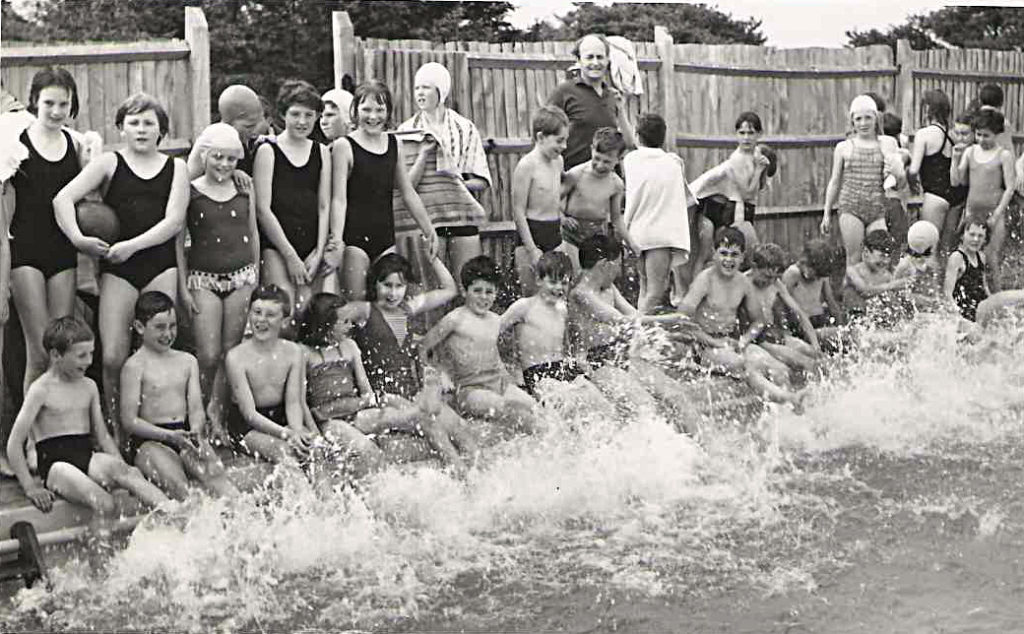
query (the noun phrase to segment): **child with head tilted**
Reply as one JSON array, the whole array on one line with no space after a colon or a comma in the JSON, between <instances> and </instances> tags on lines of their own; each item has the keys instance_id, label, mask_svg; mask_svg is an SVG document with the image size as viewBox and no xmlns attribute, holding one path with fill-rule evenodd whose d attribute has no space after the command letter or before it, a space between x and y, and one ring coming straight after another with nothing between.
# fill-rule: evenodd
<instances>
[{"instance_id":1,"label":"child with head tilted","mask_svg":"<svg viewBox=\"0 0 1024 634\"><path fill-rule=\"evenodd\" d=\"M833 158L832 172L826 191L824 213L820 229L825 236L831 231L832 209L838 201L840 231L846 251L847 267L859 262L865 233L878 229L886 230L887 203L884 184L888 176L896 180L890 181L891 189L899 189L906 183L903 163L896 140L888 136L882 136L881 119L874 100L864 94L854 99L850 107L850 119L854 135L836 145Z\"/></svg>"},{"instance_id":2,"label":"child with head tilted","mask_svg":"<svg viewBox=\"0 0 1024 634\"><path fill-rule=\"evenodd\" d=\"M646 114L639 120L636 131L640 146L623 159L623 169L626 183L625 204L625 222L632 246L639 250L641 265L639 310L646 315L665 305L665 299L671 273L675 282L676 295L681 296L685 288L684 268L690 256L691 245L688 208L697 204L685 180L685 167L680 156L663 149L667 127L663 118L655 114Z\"/></svg>"},{"instance_id":3,"label":"child with head tilted","mask_svg":"<svg viewBox=\"0 0 1024 634\"><path fill-rule=\"evenodd\" d=\"M985 277L986 259L983 250L988 240L990 230L988 225L979 219L967 217L961 227L959 247L948 257L943 288L943 295L955 304L964 318L974 322L979 304L990 295L988 284Z\"/></svg>"},{"instance_id":4,"label":"child with head tilted","mask_svg":"<svg viewBox=\"0 0 1024 634\"><path fill-rule=\"evenodd\" d=\"M605 127L597 130L594 135L590 160L574 167L565 174L562 186L565 198L564 214L561 219L561 244L558 248L569 256L574 272L579 270L579 247L583 240L597 234L608 235L609 223L614 229L615 235L623 238L631 249L639 253L623 222L622 205L625 188L623 181L614 171L627 149L623 134L613 128Z\"/></svg>"},{"instance_id":5,"label":"child with head tilted","mask_svg":"<svg viewBox=\"0 0 1024 634\"><path fill-rule=\"evenodd\" d=\"M248 299L258 280L259 247L254 196L239 190L232 177L243 154L243 146L235 129L224 123L217 123L205 128L196 143L204 149L198 154L205 171L192 182L186 221L192 244L186 255L183 231L179 234L176 246L180 297L192 320L197 356L199 361L201 393L209 399L210 421L214 437L221 442L227 442L222 425L224 409L228 400L226 382L223 371L223 358L226 352L241 341L245 325Z\"/></svg>"},{"instance_id":6,"label":"child with head tilted","mask_svg":"<svg viewBox=\"0 0 1024 634\"><path fill-rule=\"evenodd\" d=\"M366 295L366 278L369 267L382 256L395 250L395 216L393 202L396 193L401 197L420 230L426 243L426 251L432 258L438 247L438 238L426 210L413 185L403 161L399 160L398 140L388 132L394 112L392 94L386 85L371 79L356 88L350 110L356 130L334 141L331 152L334 158L331 206L331 236L343 250L341 287L349 299L363 300Z\"/></svg>"},{"instance_id":7,"label":"child with head tilted","mask_svg":"<svg viewBox=\"0 0 1024 634\"><path fill-rule=\"evenodd\" d=\"M465 305L455 309L440 320L424 337L420 344L421 355L425 357L436 347L444 345L449 355L458 406L463 414L497 421L511 430L536 431L536 420L533 399L512 382L499 355L498 346L500 319L491 309L496 298L500 277L496 264L487 256L479 256L468 261L460 274L465 293Z\"/></svg>"},{"instance_id":8,"label":"child with head tilted","mask_svg":"<svg viewBox=\"0 0 1024 634\"><path fill-rule=\"evenodd\" d=\"M198 362L191 354L171 349L177 334L175 307L172 299L157 290L142 294L136 302L134 328L141 341L141 347L125 362L121 375L121 422L128 439L128 459L149 479L175 499L184 500L189 494L188 479L193 478L217 495L234 495L239 492L226 476L223 466L203 434L205 418L201 393Z\"/></svg>"},{"instance_id":9,"label":"child with head tilted","mask_svg":"<svg viewBox=\"0 0 1024 634\"><path fill-rule=\"evenodd\" d=\"M257 130L263 118L263 106L258 95L251 88L238 84L227 86L218 97L218 110L220 117L220 123L226 124L236 131L243 152L239 158L232 176L243 190L248 192L251 184L256 150L260 137ZM203 154L209 149L201 138L196 140L188 158L189 175L192 180L206 173L206 168Z\"/></svg>"},{"instance_id":10,"label":"child with head tilted","mask_svg":"<svg viewBox=\"0 0 1024 634\"><path fill-rule=\"evenodd\" d=\"M589 379L615 403L625 407L630 414L639 411L654 412L659 401L673 411L675 422L682 430L692 434L697 430L692 426L685 408L690 399L683 388L651 362L637 355L632 355L636 326L651 324L674 324L680 321L679 314L642 315L625 299L614 284L621 272L621 247L609 236L596 235L584 242L580 251L582 274L569 296L570 321L575 328L574 344L589 370Z\"/></svg>"},{"instance_id":11,"label":"child with head tilted","mask_svg":"<svg viewBox=\"0 0 1024 634\"><path fill-rule=\"evenodd\" d=\"M926 220L919 220L910 226L907 235L907 248L894 269L893 279L910 278L909 291L909 302L915 312L933 312L939 307L940 299L942 270L937 255L940 236L939 231L934 224Z\"/></svg>"},{"instance_id":12,"label":"child with head tilted","mask_svg":"<svg viewBox=\"0 0 1024 634\"><path fill-rule=\"evenodd\" d=\"M781 247L772 243L764 243L754 247L751 254L751 269L746 273L752 282L755 302L760 309L760 317L764 325L756 343L777 359L794 369L809 370L817 367L820 354L820 347L816 332L809 318L780 279L786 267L786 257ZM797 319L803 339L797 338L786 331L787 311Z\"/></svg>"},{"instance_id":13,"label":"child with head tilted","mask_svg":"<svg viewBox=\"0 0 1024 634\"><path fill-rule=\"evenodd\" d=\"M453 440L463 451L475 451L473 441L459 429L462 420L448 407L427 408L428 400L423 398L416 404L399 397L384 396L379 402L371 385L363 363L360 349L349 335L361 313L359 302L347 302L337 294L321 293L312 298L300 332L306 360L306 399L312 416L327 436L339 437L353 443L353 435L375 438L392 432L424 436L433 451L447 463L456 464L462 462ZM370 447L370 458L379 458L380 449L365 437L357 440Z\"/></svg>"},{"instance_id":14,"label":"child with head tilted","mask_svg":"<svg viewBox=\"0 0 1024 634\"><path fill-rule=\"evenodd\" d=\"M773 400L792 403L796 409L801 409L804 392L791 389L788 366L773 357L756 343L764 328L763 311L751 280L739 271L746 245L743 233L735 227L724 227L716 235L711 265L697 275L682 302L679 310L694 320L698 330L693 331L694 357L703 366L723 370L745 378L755 390ZM740 330L739 311L742 305L752 322L746 331Z\"/></svg>"},{"instance_id":15,"label":"child with head tilted","mask_svg":"<svg viewBox=\"0 0 1024 634\"><path fill-rule=\"evenodd\" d=\"M531 122L533 149L518 161L514 171L511 193L513 219L518 233L518 245L515 252L516 267L523 295L530 295L535 289L535 282L532 277L533 268L543 253L553 250L562 243L560 212L563 170L562 153L566 147L569 125L568 118L560 108L548 105L535 110Z\"/></svg>"},{"instance_id":16,"label":"child with head tilted","mask_svg":"<svg viewBox=\"0 0 1024 634\"><path fill-rule=\"evenodd\" d=\"M888 232L881 228L868 233L863 242L861 261L847 268L844 285L843 300L848 317L852 320L867 319L871 322L880 325L892 324L898 311L895 292L907 288L913 280L912 276L894 280L890 267L891 256L896 246L894 240Z\"/></svg>"},{"instance_id":17,"label":"child with head tilted","mask_svg":"<svg viewBox=\"0 0 1024 634\"><path fill-rule=\"evenodd\" d=\"M714 233L719 229L726 226L735 226L743 232L752 247L757 235L752 224L760 191L765 187L768 178L774 176L777 170L777 155L771 147L758 142L763 131L762 121L756 112L747 111L740 113L735 122L737 148L726 161L706 171L691 183L691 188L698 201L696 222L692 223L699 231L699 245L692 271L700 272L711 255Z\"/></svg>"},{"instance_id":18,"label":"child with head tilted","mask_svg":"<svg viewBox=\"0 0 1024 634\"><path fill-rule=\"evenodd\" d=\"M841 307L835 296L830 279L833 264L834 252L825 240L817 238L806 242L797 261L786 269L782 276L782 282L801 309L808 317L820 343L832 345L836 342L838 333L836 327L845 324L845 317ZM803 334L801 327L799 332L793 333L799 336Z\"/></svg>"},{"instance_id":19,"label":"child with head tilted","mask_svg":"<svg viewBox=\"0 0 1024 634\"><path fill-rule=\"evenodd\" d=\"M475 442L463 430L464 425L460 416L441 400L441 386L437 372L425 372L420 364L416 336L410 329L409 319L447 305L458 293L455 281L436 253L430 261L440 287L421 293L409 293L410 285L417 282L410 263L400 255L389 252L374 262L368 274L368 301L350 301L338 313L338 320L349 320L354 326L352 337L359 349L369 383L379 405L394 410L389 417L367 429L367 433L383 432L393 428L399 431L408 430L408 423L411 418L417 427L416 433L424 435L434 448L445 457L453 460L450 438L464 454L475 454Z\"/></svg>"},{"instance_id":20,"label":"child with head tilted","mask_svg":"<svg viewBox=\"0 0 1024 634\"><path fill-rule=\"evenodd\" d=\"M309 139L322 105L320 97L311 85L301 80L289 80L281 86L277 99L277 107L285 122L285 131L273 141L264 143L257 148L254 164L255 197L263 261L261 279L264 284L280 286L296 303L296 307L304 306L316 285L321 282L320 267L327 240L331 191L331 154L327 148Z\"/></svg>"},{"instance_id":21,"label":"child with head tilted","mask_svg":"<svg viewBox=\"0 0 1024 634\"><path fill-rule=\"evenodd\" d=\"M44 347L49 358L49 367L28 389L7 445L10 461L19 483L32 503L41 510L50 511L55 493L75 503L86 505L102 517L110 518L115 511L113 497L105 490L115 486L123 487L151 507L169 500L157 487L145 479L140 471L124 462L104 423L97 386L84 375L92 360L94 337L88 326L76 317L66 316L52 321L43 334ZM38 470L42 485L38 486L28 471L23 444L30 432L34 433L38 458ZM101 451L94 452L94 441Z\"/></svg>"},{"instance_id":22,"label":"child with head tilted","mask_svg":"<svg viewBox=\"0 0 1024 634\"><path fill-rule=\"evenodd\" d=\"M290 315L291 299L283 289L270 285L258 287L252 294L249 309L249 322L253 335L228 352L225 359L225 367L234 398L227 417L227 432L236 447L274 463L294 464L295 458L306 456L311 442L318 433L306 425L302 386L304 374L304 356L299 344L279 338L285 320Z\"/></svg>"},{"instance_id":23,"label":"child with head tilted","mask_svg":"<svg viewBox=\"0 0 1024 634\"><path fill-rule=\"evenodd\" d=\"M985 252L990 274L990 286L995 290L999 289L1002 248L1007 232L1005 221L1007 209L1013 197L1015 178L1014 157L1013 152L998 145L996 137L1004 131L1004 122L1002 114L996 110L983 108L973 117L972 124L976 143L965 149L958 144L954 148L953 161L958 167L954 182L966 184L968 188L964 218L974 218L985 222L989 228L990 238Z\"/></svg>"},{"instance_id":24,"label":"child with head tilted","mask_svg":"<svg viewBox=\"0 0 1024 634\"><path fill-rule=\"evenodd\" d=\"M1004 105L1004 91L1000 85L989 83L982 85L979 89L977 100L979 107L979 112L986 111L997 113L1004 117L1004 130L996 134L995 141L996 145L1011 152L1015 152L1012 135L1013 126L1010 121L1005 118Z\"/></svg>"},{"instance_id":25,"label":"child with head tilted","mask_svg":"<svg viewBox=\"0 0 1024 634\"><path fill-rule=\"evenodd\" d=\"M574 269L567 254L553 250L541 256L537 263L535 273L538 289L535 295L517 300L501 315L500 330L514 329L519 361L522 367L525 391L536 396L536 385L545 378L569 382L582 375L581 369L565 356L565 340L567 315L566 294L571 284Z\"/></svg>"},{"instance_id":26,"label":"child with head tilted","mask_svg":"<svg viewBox=\"0 0 1024 634\"><path fill-rule=\"evenodd\" d=\"M117 394L121 368L129 353L132 318L135 301L141 293L152 290L163 292L173 299L177 296L177 263L175 241L184 224L189 193L186 164L157 150L158 142L169 132L169 118L163 106L148 94L137 93L119 105L114 120L126 142L122 149L93 159L52 201L58 223L78 249L88 255L101 258L99 325L103 364L103 393L110 415L117 411ZM117 242L110 245L100 239L83 235L76 219L75 204L92 191L105 188L104 202L114 210L120 227Z\"/></svg>"}]
</instances>

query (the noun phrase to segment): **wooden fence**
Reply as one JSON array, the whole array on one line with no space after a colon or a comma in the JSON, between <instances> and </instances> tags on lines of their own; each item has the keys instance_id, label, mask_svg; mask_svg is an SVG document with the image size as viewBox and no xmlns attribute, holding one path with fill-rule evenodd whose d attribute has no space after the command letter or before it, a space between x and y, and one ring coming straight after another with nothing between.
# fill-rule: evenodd
<instances>
[{"instance_id":1,"label":"wooden fence","mask_svg":"<svg viewBox=\"0 0 1024 634\"><path fill-rule=\"evenodd\" d=\"M210 123L209 35L205 15L199 7L187 7L185 11L185 40L164 40L128 43L70 44L41 46L5 47L0 62L0 80L8 91L27 104L31 79L38 70L47 66L59 66L71 72L78 87L80 111L72 126L81 131L94 130L101 133L105 145L117 146L122 140L114 125L114 114L119 104L133 93L144 91L156 97L167 109L170 121L170 132L160 145L162 149L174 152L187 151L196 135Z\"/></svg>"}]
</instances>

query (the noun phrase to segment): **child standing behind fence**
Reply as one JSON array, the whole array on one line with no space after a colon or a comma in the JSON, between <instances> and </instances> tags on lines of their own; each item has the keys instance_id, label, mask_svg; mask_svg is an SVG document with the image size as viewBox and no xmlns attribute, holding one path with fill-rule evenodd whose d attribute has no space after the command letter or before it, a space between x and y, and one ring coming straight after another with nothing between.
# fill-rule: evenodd
<instances>
[{"instance_id":1,"label":"child standing behind fence","mask_svg":"<svg viewBox=\"0 0 1024 634\"><path fill-rule=\"evenodd\" d=\"M516 268L523 296L531 295L535 289L533 269L542 254L558 247L561 243L560 201L563 164L562 153L565 149L569 126L568 119L563 111L553 106L543 106L534 113L531 126L534 146L517 164L514 172L511 194L513 218L518 232L519 243L515 252Z\"/></svg>"}]
</instances>

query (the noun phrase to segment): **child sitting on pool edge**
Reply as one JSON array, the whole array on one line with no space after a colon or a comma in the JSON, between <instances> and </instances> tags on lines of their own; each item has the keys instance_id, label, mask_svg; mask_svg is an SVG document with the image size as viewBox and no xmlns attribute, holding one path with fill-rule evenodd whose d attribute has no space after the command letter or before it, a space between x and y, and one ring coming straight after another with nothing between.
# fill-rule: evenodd
<instances>
[{"instance_id":1,"label":"child sitting on pool edge","mask_svg":"<svg viewBox=\"0 0 1024 634\"><path fill-rule=\"evenodd\" d=\"M421 356L425 357L437 346L445 344L450 357L458 407L464 415L475 416L496 421L511 429L529 432L537 431L533 399L511 381L498 352L498 342L500 319L491 309L496 298L500 276L494 261L486 256L478 256L468 261L459 274L465 291L465 304L446 315L426 334L420 344Z\"/></svg>"},{"instance_id":2,"label":"child sitting on pool edge","mask_svg":"<svg viewBox=\"0 0 1024 634\"><path fill-rule=\"evenodd\" d=\"M291 301L287 293L276 285L260 286L252 293L249 311L249 322L253 335L228 352L225 359L225 366L234 399L227 416L227 431L235 446L274 463L291 463L298 457L307 457L310 444L318 432L306 427L302 385L304 373L304 356L299 344L280 338L285 319L290 315Z\"/></svg>"},{"instance_id":3,"label":"child sitting on pool edge","mask_svg":"<svg viewBox=\"0 0 1024 634\"><path fill-rule=\"evenodd\" d=\"M189 475L218 495L236 495L239 491L227 478L224 467L202 433L206 420L201 394L198 363L195 357L185 352L171 349L177 334L176 312L173 301L160 291L146 291L136 301L133 327L141 340L141 346L126 362L121 371L120 421L129 442L128 458L150 480L175 499L184 500L189 494L188 479Z\"/></svg>"},{"instance_id":4,"label":"child sitting on pool edge","mask_svg":"<svg viewBox=\"0 0 1024 634\"><path fill-rule=\"evenodd\" d=\"M85 323L74 316L56 318L46 329L43 336L43 346L49 358L49 366L46 372L33 382L27 391L7 444L11 465L26 496L36 507L45 512L51 510L55 493L74 503L88 506L102 518L110 518L115 511L113 498L106 489L115 486L123 487L149 506L157 506L169 500L157 487L145 479L139 470L125 463L107 429L101 412L99 392L94 382L84 375L92 360L94 345L93 333ZM30 431L34 431L38 458L38 470L43 486L37 486L27 467L24 445ZM102 451L94 451L94 441Z\"/></svg>"}]
</instances>

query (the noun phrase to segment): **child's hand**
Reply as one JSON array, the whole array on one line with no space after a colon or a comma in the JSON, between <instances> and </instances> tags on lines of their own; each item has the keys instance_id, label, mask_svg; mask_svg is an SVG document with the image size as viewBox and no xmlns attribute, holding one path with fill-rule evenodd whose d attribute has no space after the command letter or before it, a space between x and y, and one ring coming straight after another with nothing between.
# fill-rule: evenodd
<instances>
[{"instance_id":1,"label":"child's hand","mask_svg":"<svg viewBox=\"0 0 1024 634\"><path fill-rule=\"evenodd\" d=\"M89 236L84 236L79 242L74 245L76 249L92 257L102 258L107 256L110 248L109 244L100 238Z\"/></svg>"},{"instance_id":2,"label":"child's hand","mask_svg":"<svg viewBox=\"0 0 1024 634\"><path fill-rule=\"evenodd\" d=\"M113 264L122 264L130 258L136 253L135 249L129 246L127 242L124 241L113 244L106 253L106 259Z\"/></svg>"},{"instance_id":3,"label":"child's hand","mask_svg":"<svg viewBox=\"0 0 1024 634\"><path fill-rule=\"evenodd\" d=\"M561 224L569 231L577 231L579 228L579 222L576 218L569 216L563 216L561 220Z\"/></svg>"},{"instance_id":4,"label":"child's hand","mask_svg":"<svg viewBox=\"0 0 1024 634\"><path fill-rule=\"evenodd\" d=\"M438 238L435 231L431 230L423 235L425 242L426 240L427 246L428 258L431 260L438 255Z\"/></svg>"},{"instance_id":5,"label":"child's hand","mask_svg":"<svg viewBox=\"0 0 1024 634\"><path fill-rule=\"evenodd\" d=\"M430 153L434 152L437 147L437 141L431 134L425 134L419 150L419 155L424 158L428 157Z\"/></svg>"},{"instance_id":6,"label":"child's hand","mask_svg":"<svg viewBox=\"0 0 1024 634\"><path fill-rule=\"evenodd\" d=\"M323 255L321 265L321 275L327 275L336 270L342 264L345 245L340 242L329 241Z\"/></svg>"},{"instance_id":7,"label":"child's hand","mask_svg":"<svg viewBox=\"0 0 1024 634\"><path fill-rule=\"evenodd\" d=\"M310 280L314 279L317 275L319 273L323 256L323 251L314 250L305 260L304 265L307 276Z\"/></svg>"},{"instance_id":8,"label":"child's hand","mask_svg":"<svg viewBox=\"0 0 1024 634\"><path fill-rule=\"evenodd\" d=\"M191 431L186 430L175 430L170 432L171 436L168 440L170 444L174 445L179 451L184 451L195 450L196 446L193 444Z\"/></svg>"},{"instance_id":9,"label":"child's hand","mask_svg":"<svg viewBox=\"0 0 1024 634\"><path fill-rule=\"evenodd\" d=\"M242 193L249 195L252 195L253 191L253 178L241 170L236 170L233 174L233 180L237 189Z\"/></svg>"},{"instance_id":10,"label":"child's hand","mask_svg":"<svg viewBox=\"0 0 1024 634\"><path fill-rule=\"evenodd\" d=\"M536 266L537 263L542 256L544 252L538 247L534 246L533 249L528 250L528 254L530 261L531 266Z\"/></svg>"},{"instance_id":11,"label":"child's hand","mask_svg":"<svg viewBox=\"0 0 1024 634\"><path fill-rule=\"evenodd\" d=\"M286 263L289 276L296 286L302 286L308 284L309 278L304 262L293 251L291 255L287 256Z\"/></svg>"},{"instance_id":12,"label":"child's hand","mask_svg":"<svg viewBox=\"0 0 1024 634\"><path fill-rule=\"evenodd\" d=\"M191 291L186 291L179 293L182 303L186 309L186 312L190 315L200 314L200 308Z\"/></svg>"},{"instance_id":13,"label":"child's hand","mask_svg":"<svg viewBox=\"0 0 1024 634\"><path fill-rule=\"evenodd\" d=\"M49 512L52 508L55 497L53 493L41 486L33 486L32 488L25 491L25 495L32 503L35 507L44 512Z\"/></svg>"},{"instance_id":14,"label":"child's hand","mask_svg":"<svg viewBox=\"0 0 1024 634\"><path fill-rule=\"evenodd\" d=\"M826 210L823 216L822 220L820 224L820 233L826 236L830 234L831 226L831 213Z\"/></svg>"}]
</instances>

